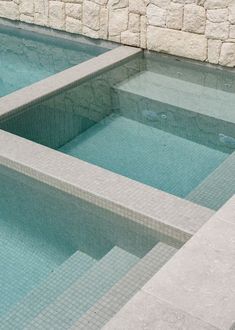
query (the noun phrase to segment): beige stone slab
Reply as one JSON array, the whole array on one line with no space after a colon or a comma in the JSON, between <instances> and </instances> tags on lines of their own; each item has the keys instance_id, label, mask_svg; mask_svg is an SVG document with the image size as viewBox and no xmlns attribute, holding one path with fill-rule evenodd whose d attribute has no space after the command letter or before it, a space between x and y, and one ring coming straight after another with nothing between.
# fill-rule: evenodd
<instances>
[{"instance_id":1,"label":"beige stone slab","mask_svg":"<svg viewBox=\"0 0 235 330\"><path fill-rule=\"evenodd\" d=\"M194 317L187 313L165 302L160 300L153 296L140 290L133 299L129 301L123 309L101 329L106 330L175 330L216 330L217 328L199 319Z\"/></svg>"},{"instance_id":2,"label":"beige stone slab","mask_svg":"<svg viewBox=\"0 0 235 330\"><path fill-rule=\"evenodd\" d=\"M207 54L207 38L203 35L182 31L175 30L154 26L149 26L147 30L147 47L149 50L153 50L174 55L203 61L206 60Z\"/></svg>"},{"instance_id":3,"label":"beige stone slab","mask_svg":"<svg viewBox=\"0 0 235 330\"><path fill-rule=\"evenodd\" d=\"M233 220L235 209L235 195L214 217L198 231L190 241L186 243L170 262L163 267L161 271L154 276L143 288L144 292L148 293L177 307L192 315L221 329L229 329L235 320L235 226Z\"/></svg>"}]
</instances>

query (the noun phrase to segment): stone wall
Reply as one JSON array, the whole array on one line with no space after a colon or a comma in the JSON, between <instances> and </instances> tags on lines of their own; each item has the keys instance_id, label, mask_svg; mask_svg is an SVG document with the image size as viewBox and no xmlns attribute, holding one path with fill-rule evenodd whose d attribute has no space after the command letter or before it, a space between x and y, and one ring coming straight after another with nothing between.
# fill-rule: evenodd
<instances>
[{"instance_id":1,"label":"stone wall","mask_svg":"<svg viewBox=\"0 0 235 330\"><path fill-rule=\"evenodd\" d=\"M0 0L0 16L7 18L26 22L82 34L90 37L110 40L157 51L176 55L231 67L235 66L235 0Z\"/></svg>"}]
</instances>

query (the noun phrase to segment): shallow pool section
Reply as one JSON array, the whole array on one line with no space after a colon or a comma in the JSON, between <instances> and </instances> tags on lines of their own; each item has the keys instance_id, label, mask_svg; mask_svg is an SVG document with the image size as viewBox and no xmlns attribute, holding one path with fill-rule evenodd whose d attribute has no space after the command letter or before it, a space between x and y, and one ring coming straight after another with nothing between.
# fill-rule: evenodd
<instances>
[{"instance_id":1,"label":"shallow pool section","mask_svg":"<svg viewBox=\"0 0 235 330\"><path fill-rule=\"evenodd\" d=\"M70 41L63 38L53 37L42 35L35 33L24 31L21 29L7 28L1 25L0 26L0 97L1 97L33 83L48 77L56 73L90 59L107 51L108 49L79 42Z\"/></svg>"},{"instance_id":2,"label":"shallow pool section","mask_svg":"<svg viewBox=\"0 0 235 330\"><path fill-rule=\"evenodd\" d=\"M217 150L211 149L203 145L185 139L125 117L118 115L111 115L89 129L58 150L95 164L126 176L133 179L160 189L181 197L185 197L222 162L227 158L227 154Z\"/></svg>"},{"instance_id":3,"label":"shallow pool section","mask_svg":"<svg viewBox=\"0 0 235 330\"><path fill-rule=\"evenodd\" d=\"M123 289L128 293L128 297L136 292L143 283L139 283L138 275L130 284L124 279L133 267L137 267L141 273L141 280L150 278L175 252L181 243L160 234L143 226L104 210L75 197L64 193L30 178L1 166L0 171L0 252L0 329L25 329L27 325L35 330L40 322L42 329L50 328L53 317L54 326L58 322L56 329L66 329L80 318L118 283L124 280ZM154 256L155 263L148 264L149 269L141 266ZM34 321L38 316L41 321ZM63 307L63 314L59 313ZM133 271L133 277L137 271Z\"/></svg>"},{"instance_id":4,"label":"shallow pool section","mask_svg":"<svg viewBox=\"0 0 235 330\"><path fill-rule=\"evenodd\" d=\"M235 168L234 163L235 141L235 74L233 70L222 70L163 56L145 54L145 59L139 58L114 68L48 99L25 108L19 113L0 121L0 128L42 144L145 184L213 209L219 209L235 192Z\"/></svg>"}]
</instances>

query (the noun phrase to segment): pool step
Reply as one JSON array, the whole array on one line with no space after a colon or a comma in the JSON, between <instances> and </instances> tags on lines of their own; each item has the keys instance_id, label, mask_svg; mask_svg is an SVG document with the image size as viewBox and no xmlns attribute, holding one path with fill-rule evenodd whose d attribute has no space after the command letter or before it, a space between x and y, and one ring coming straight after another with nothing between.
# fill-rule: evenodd
<instances>
[{"instance_id":1,"label":"pool step","mask_svg":"<svg viewBox=\"0 0 235 330\"><path fill-rule=\"evenodd\" d=\"M235 102L235 95L232 93L212 88L180 79L169 77L165 75L149 71L143 71L119 85L119 89L157 101L161 103L172 105L181 108L189 110L189 111L216 118L218 119L235 123L235 114L233 110L233 106Z\"/></svg>"},{"instance_id":2,"label":"pool step","mask_svg":"<svg viewBox=\"0 0 235 330\"><path fill-rule=\"evenodd\" d=\"M164 264L177 252L177 249L161 242L160 242L145 256L120 280L93 306L89 309L87 313L78 320L72 328L72 330L95 330L99 329L107 323L128 301Z\"/></svg>"},{"instance_id":3,"label":"pool step","mask_svg":"<svg viewBox=\"0 0 235 330\"><path fill-rule=\"evenodd\" d=\"M139 258L117 247L115 247L108 253L87 272L83 276L75 282L40 313L35 318L30 324L29 322L24 329L31 330L33 329L50 330L54 329L59 330L64 330L68 329L98 300L122 277L126 274L126 272L138 262Z\"/></svg>"},{"instance_id":4,"label":"pool step","mask_svg":"<svg viewBox=\"0 0 235 330\"><path fill-rule=\"evenodd\" d=\"M170 132L177 135L193 140L199 143L207 143L208 146L214 145L224 150L229 150L230 146L225 145L219 134L223 134L227 136L235 138L235 113L233 109L235 98L234 94L174 78L149 71L144 71L138 74L118 85L114 89L114 108L119 109L124 116Z\"/></svg>"},{"instance_id":5,"label":"pool step","mask_svg":"<svg viewBox=\"0 0 235 330\"><path fill-rule=\"evenodd\" d=\"M235 194L235 151L213 172L195 189L186 197L186 199L193 202L212 209L217 210L224 205L227 200Z\"/></svg>"},{"instance_id":6,"label":"pool step","mask_svg":"<svg viewBox=\"0 0 235 330\"><path fill-rule=\"evenodd\" d=\"M98 262L96 260L81 252L77 251L67 260L52 273L38 287L34 289L6 313L0 320L0 329L5 330L21 330L37 315L49 304L76 281L88 270Z\"/></svg>"}]
</instances>

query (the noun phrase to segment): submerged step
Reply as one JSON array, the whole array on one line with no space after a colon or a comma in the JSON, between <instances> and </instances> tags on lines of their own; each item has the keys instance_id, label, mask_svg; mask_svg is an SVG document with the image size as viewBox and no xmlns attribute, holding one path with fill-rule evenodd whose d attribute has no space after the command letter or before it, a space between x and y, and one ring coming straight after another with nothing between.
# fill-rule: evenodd
<instances>
[{"instance_id":1,"label":"submerged step","mask_svg":"<svg viewBox=\"0 0 235 330\"><path fill-rule=\"evenodd\" d=\"M139 74L122 83L118 87L118 89L158 101L159 102L171 105L204 115L216 118L225 121L235 123L235 113L233 109L235 101L235 94L221 90L205 86L180 79L178 79L161 74L149 71L144 71Z\"/></svg>"},{"instance_id":2,"label":"submerged step","mask_svg":"<svg viewBox=\"0 0 235 330\"><path fill-rule=\"evenodd\" d=\"M63 292L82 276L85 272L93 266L97 261L85 254L79 251L78 251L73 255L52 273L48 276L46 280L39 286L30 292L0 319L0 329L5 330L21 330L49 304L55 300L55 298Z\"/></svg>"},{"instance_id":3,"label":"submerged step","mask_svg":"<svg viewBox=\"0 0 235 330\"><path fill-rule=\"evenodd\" d=\"M54 301L45 308L42 312L38 314L36 318L23 329L27 330L38 329L44 330L48 329L64 330L68 329L99 299L122 277L126 274L126 272L138 262L139 258L115 246L112 250L87 272L86 272L82 278L75 282Z\"/></svg>"},{"instance_id":4,"label":"submerged step","mask_svg":"<svg viewBox=\"0 0 235 330\"><path fill-rule=\"evenodd\" d=\"M235 133L234 112L231 104L225 102L223 105L219 106L216 113L214 113L215 106L214 103L218 106L217 99L210 103L212 104L207 104L210 98L219 91L209 88L210 92L208 97L206 93L200 96L194 93L193 86L191 92L182 86L182 90L180 94L177 89L180 89L181 83L185 84L187 82L173 78L146 71L116 86L113 90L113 98L114 108L124 116L143 123L171 133L176 135L224 152L231 153L235 148ZM203 86L195 84L191 84L195 86L195 90L199 89L204 91ZM224 115L224 107L228 106L227 115ZM152 79L148 80L148 74ZM198 101L194 100L196 95ZM198 102L202 102L202 104L197 105ZM226 93L231 97L230 93ZM192 105L190 108L190 101Z\"/></svg>"},{"instance_id":5,"label":"submerged step","mask_svg":"<svg viewBox=\"0 0 235 330\"><path fill-rule=\"evenodd\" d=\"M217 210L224 205L225 202L235 194L235 151L213 172L194 190L186 197L186 199L193 202L212 209Z\"/></svg>"},{"instance_id":6,"label":"submerged step","mask_svg":"<svg viewBox=\"0 0 235 330\"><path fill-rule=\"evenodd\" d=\"M80 318L76 324L72 328L72 330L95 330L99 329L107 323L129 300L137 291L141 289L144 284L177 252L177 249L160 241L150 252L145 256L117 283L93 306L88 311L84 316Z\"/></svg>"}]
</instances>

